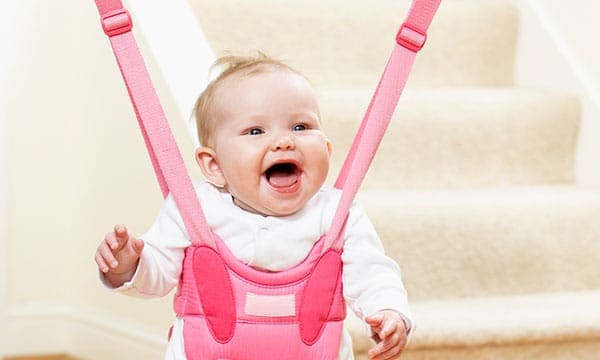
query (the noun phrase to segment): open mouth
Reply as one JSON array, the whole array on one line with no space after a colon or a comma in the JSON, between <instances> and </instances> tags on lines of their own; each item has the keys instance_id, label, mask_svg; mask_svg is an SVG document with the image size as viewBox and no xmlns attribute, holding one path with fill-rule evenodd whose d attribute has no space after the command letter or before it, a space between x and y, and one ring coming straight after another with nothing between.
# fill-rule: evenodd
<instances>
[{"instance_id":1,"label":"open mouth","mask_svg":"<svg viewBox=\"0 0 600 360\"><path fill-rule=\"evenodd\" d=\"M278 163L268 168L265 173L265 177L268 183L275 189L279 191L286 191L294 190L299 183L301 171L297 165L292 163Z\"/></svg>"}]
</instances>

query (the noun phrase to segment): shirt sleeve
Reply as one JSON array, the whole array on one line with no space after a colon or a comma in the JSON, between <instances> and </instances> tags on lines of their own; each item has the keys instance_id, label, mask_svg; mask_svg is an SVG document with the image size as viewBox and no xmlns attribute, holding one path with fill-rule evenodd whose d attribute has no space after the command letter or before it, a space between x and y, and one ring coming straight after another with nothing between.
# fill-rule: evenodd
<instances>
[{"instance_id":1,"label":"shirt sleeve","mask_svg":"<svg viewBox=\"0 0 600 360\"><path fill-rule=\"evenodd\" d=\"M400 268L396 262L385 254L381 241L364 210L358 203L354 202L349 212L345 235L345 241L342 255L343 267L343 282L344 295L348 304L358 317L362 319L382 310L395 310L405 319L410 330L413 326L414 322L409 308L407 294L401 278Z\"/></svg>"},{"instance_id":2,"label":"shirt sleeve","mask_svg":"<svg viewBox=\"0 0 600 360\"><path fill-rule=\"evenodd\" d=\"M171 195L169 195L163 204L156 219L147 232L139 237L144 241L144 246L137 269L132 279L113 290L129 296L138 297L161 297L166 295L178 284L181 272L185 249L191 244L182 219ZM102 279L107 287L112 288L107 282Z\"/></svg>"}]
</instances>

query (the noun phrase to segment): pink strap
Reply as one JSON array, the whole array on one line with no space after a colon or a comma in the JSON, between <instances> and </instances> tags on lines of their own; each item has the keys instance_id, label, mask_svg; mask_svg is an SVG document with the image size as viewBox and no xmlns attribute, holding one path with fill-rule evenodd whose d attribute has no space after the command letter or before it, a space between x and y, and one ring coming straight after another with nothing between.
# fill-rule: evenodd
<instances>
[{"instance_id":1,"label":"pink strap","mask_svg":"<svg viewBox=\"0 0 600 360\"><path fill-rule=\"evenodd\" d=\"M171 192L181 215L192 242L196 244L203 244L216 248L210 229L207 224L194 189L156 93L135 39L131 31L132 25L131 18L127 10L123 6L120 0L95 0L98 9L101 16L103 30L109 37L116 58L128 91L147 148L164 197Z\"/></svg>"},{"instance_id":2,"label":"pink strap","mask_svg":"<svg viewBox=\"0 0 600 360\"><path fill-rule=\"evenodd\" d=\"M442 0L414 0L405 21L401 26L396 36L396 45L393 50L358 131L340 172L335 184L336 188L342 189L342 196L326 238L323 252L330 248L339 249L343 246L343 238L341 234L346 222L348 211L389 124L399 98L404 88L417 53L425 43L427 30L439 5Z\"/></svg>"},{"instance_id":3,"label":"pink strap","mask_svg":"<svg viewBox=\"0 0 600 360\"><path fill-rule=\"evenodd\" d=\"M215 248L215 244L180 154L132 33L130 15L123 7L120 0L95 0L102 19L102 27L109 38L128 90L153 165L164 196L171 191L193 243L204 244ZM330 248L341 249L343 242L342 232L350 205L370 164L394 112L398 100L406 82L417 52L421 49L426 39L426 32L441 0L414 0L409 11L407 18L397 33L395 46L335 185L343 191L331 228L327 235L323 252Z\"/></svg>"}]
</instances>

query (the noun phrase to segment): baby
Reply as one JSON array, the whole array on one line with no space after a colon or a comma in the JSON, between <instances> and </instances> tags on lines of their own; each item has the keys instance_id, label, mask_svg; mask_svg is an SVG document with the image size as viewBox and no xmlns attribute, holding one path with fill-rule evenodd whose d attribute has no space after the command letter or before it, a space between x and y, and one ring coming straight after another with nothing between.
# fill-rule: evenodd
<instances>
[{"instance_id":1,"label":"baby","mask_svg":"<svg viewBox=\"0 0 600 360\"><path fill-rule=\"evenodd\" d=\"M316 94L306 78L285 64L261 54L253 58L230 56L217 60L223 71L211 82L196 103L195 112L201 146L196 150L195 158L207 181L194 184L208 223L212 229L225 243L236 258L256 269L272 272L282 271L296 266L306 258L314 244L329 228L341 194L340 190L323 186L328 173L333 144L323 134ZM350 209L344 235L342 282L344 298L352 310L367 323L377 344L369 351L369 359L396 359L405 347L412 322L405 291L397 264L384 254L382 244L360 204L354 203ZM191 243L172 197L168 196L151 228L138 238L130 235L124 225L117 225L98 246L95 259L106 285L126 294L139 297L165 296L179 283L185 250ZM176 318L165 359L185 359L182 318ZM348 333L344 331L337 359L352 359L352 343Z\"/></svg>"}]
</instances>

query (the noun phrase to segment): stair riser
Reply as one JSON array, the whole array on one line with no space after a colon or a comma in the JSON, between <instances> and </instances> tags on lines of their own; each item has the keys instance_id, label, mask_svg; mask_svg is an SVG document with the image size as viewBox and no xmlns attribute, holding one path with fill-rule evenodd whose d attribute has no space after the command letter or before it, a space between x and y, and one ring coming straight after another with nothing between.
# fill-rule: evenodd
<instances>
[{"instance_id":1,"label":"stair riser","mask_svg":"<svg viewBox=\"0 0 600 360\"><path fill-rule=\"evenodd\" d=\"M493 95L476 96L472 94L461 97L407 96L400 101L395 115L365 180L364 188L421 188L537 184L542 183L557 184L571 182L574 177L574 156L579 126L579 105L577 99L557 94L548 94L517 92L508 95L500 92ZM322 113L325 131L335 146L331 173L335 175L352 141L368 99L351 96L329 97L323 96Z\"/></svg>"},{"instance_id":2,"label":"stair riser","mask_svg":"<svg viewBox=\"0 0 600 360\"><path fill-rule=\"evenodd\" d=\"M370 2L310 1L284 2L276 0L250 1L238 1L192 0L191 4L212 47L218 53L262 50L273 56L284 59L304 72L315 84L366 86L374 86L380 75L395 42L395 35L407 11L409 1L378 1L376 6ZM410 87L487 86L509 85L513 83L516 36L518 28L518 16L514 6L506 4L455 1L442 4L430 29L427 45L420 55L411 76Z\"/></svg>"},{"instance_id":3,"label":"stair riser","mask_svg":"<svg viewBox=\"0 0 600 360\"><path fill-rule=\"evenodd\" d=\"M494 296L540 292L571 291L600 288L600 268L598 264L600 224L597 217L600 212L600 193L572 192L557 194L550 191L529 197L524 191L521 199L513 195L490 197L465 194L461 204L458 195L448 197L394 196L387 194L374 197L364 193L361 199L381 237L388 254L397 260L402 267L404 280L412 300Z\"/></svg>"}]
</instances>

